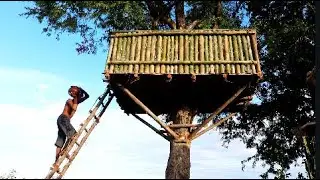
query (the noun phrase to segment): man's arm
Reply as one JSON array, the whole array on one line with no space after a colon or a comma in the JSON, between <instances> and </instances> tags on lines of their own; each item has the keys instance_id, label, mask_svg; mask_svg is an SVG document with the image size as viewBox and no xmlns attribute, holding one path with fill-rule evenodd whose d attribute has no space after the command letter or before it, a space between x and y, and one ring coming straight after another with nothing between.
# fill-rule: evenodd
<instances>
[{"instance_id":1,"label":"man's arm","mask_svg":"<svg viewBox=\"0 0 320 180\"><path fill-rule=\"evenodd\" d=\"M80 91L79 93L79 97L78 104L82 103L84 101L89 98L89 94L84 90L80 87L78 87Z\"/></svg>"}]
</instances>

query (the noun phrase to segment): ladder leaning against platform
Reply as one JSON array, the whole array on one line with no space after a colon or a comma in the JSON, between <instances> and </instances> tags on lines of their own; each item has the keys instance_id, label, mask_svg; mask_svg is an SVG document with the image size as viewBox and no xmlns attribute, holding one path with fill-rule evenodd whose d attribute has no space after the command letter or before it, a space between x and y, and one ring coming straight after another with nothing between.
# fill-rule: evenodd
<instances>
[{"instance_id":1,"label":"ladder leaning against platform","mask_svg":"<svg viewBox=\"0 0 320 180\"><path fill-rule=\"evenodd\" d=\"M64 175L80 150L83 145L93 130L99 122L100 119L111 102L114 96L114 95L111 91L110 87L108 86L106 90L102 95L98 97L93 106L89 111L89 115L86 120L82 123L81 122L80 127L75 138L62 150L64 152L59 158L56 163L56 166L50 169L50 171L47 175L45 179L61 179ZM57 173L56 177L53 176Z\"/></svg>"}]
</instances>

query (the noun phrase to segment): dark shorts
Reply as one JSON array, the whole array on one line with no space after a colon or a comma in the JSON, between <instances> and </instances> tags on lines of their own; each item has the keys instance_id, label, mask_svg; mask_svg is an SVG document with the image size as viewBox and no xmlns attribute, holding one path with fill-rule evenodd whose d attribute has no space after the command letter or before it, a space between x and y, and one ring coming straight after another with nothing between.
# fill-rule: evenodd
<instances>
[{"instance_id":1,"label":"dark shorts","mask_svg":"<svg viewBox=\"0 0 320 180\"><path fill-rule=\"evenodd\" d=\"M58 136L55 145L58 147L62 148L65 142L67 137L70 138L76 133L76 131L70 122L70 119L66 116L62 114L62 115L59 116L57 120L58 132Z\"/></svg>"}]
</instances>

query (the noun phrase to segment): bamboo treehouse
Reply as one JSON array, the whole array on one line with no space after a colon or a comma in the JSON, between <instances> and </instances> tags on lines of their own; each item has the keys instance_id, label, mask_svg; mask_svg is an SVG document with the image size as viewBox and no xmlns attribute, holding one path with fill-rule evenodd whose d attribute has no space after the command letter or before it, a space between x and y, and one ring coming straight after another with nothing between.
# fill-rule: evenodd
<instances>
[{"instance_id":1,"label":"bamboo treehouse","mask_svg":"<svg viewBox=\"0 0 320 180\"><path fill-rule=\"evenodd\" d=\"M119 105L124 112L132 115L165 139L170 141L170 152L166 172L166 179L190 179L190 147L191 141L231 118L252 100L252 95L259 80L262 76L258 54L256 31L251 29L241 30L214 29L206 30L167 30L163 31L157 30L117 31L109 33L110 45L104 74L106 82L116 98ZM156 128L137 114L147 114L151 117L160 125L160 129ZM193 119L199 113L212 114L200 123L194 124ZM217 117L223 112L226 116L218 121ZM158 115L168 115L166 120L160 119Z\"/></svg>"},{"instance_id":2,"label":"bamboo treehouse","mask_svg":"<svg viewBox=\"0 0 320 180\"><path fill-rule=\"evenodd\" d=\"M182 104L196 108L198 113L211 113L237 92L241 87L250 83L253 87L261 76L261 72L258 55L256 36L255 30L236 30L217 29L213 30L180 30L158 31L119 31L110 33L110 46L105 71L105 76L115 93L119 105L127 114L143 114L147 112L128 97L118 87L119 84L127 89L156 115L168 113L172 109ZM253 93L247 88L237 98L245 97ZM231 102L227 111L237 111L232 108L234 104Z\"/></svg>"}]
</instances>

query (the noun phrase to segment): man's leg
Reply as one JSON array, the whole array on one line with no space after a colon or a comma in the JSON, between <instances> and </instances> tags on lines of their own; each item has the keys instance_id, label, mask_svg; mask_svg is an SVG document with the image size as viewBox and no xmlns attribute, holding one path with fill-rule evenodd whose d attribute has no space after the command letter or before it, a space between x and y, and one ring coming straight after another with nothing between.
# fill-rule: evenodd
<instances>
[{"instance_id":1,"label":"man's leg","mask_svg":"<svg viewBox=\"0 0 320 180\"><path fill-rule=\"evenodd\" d=\"M67 141L64 145L61 152L60 151L61 156L65 151L66 149L74 138L75 138L77 132L76 131L70 122L71 121L67 118L63 118L63 120L62 118L59 124L60 126L62 131L63 131L67 138Z\"/></svg>"},{"instance_id":2,"label":"man's leg","mask_svg":"<svg viewBox=\"0 0 320 180\"><path fill-rule=\"evenodd\" d=\"M62 130L61 130L59 126L58 127L58 136L55 144L56 148L56 153L54 165L55 166L58 159L60 155L61 151L62 148L66 140L66 136Z\"/></svg>"}]
</instances>

